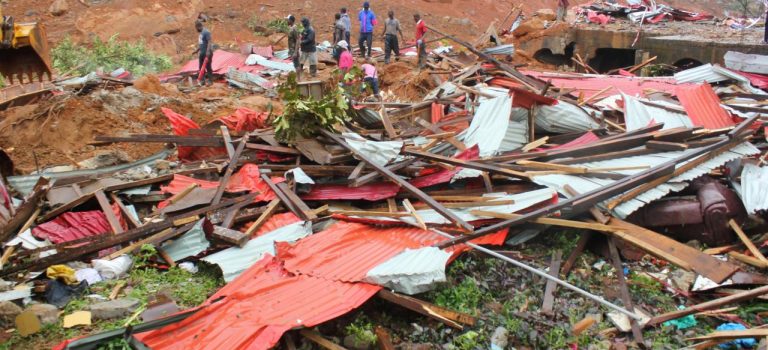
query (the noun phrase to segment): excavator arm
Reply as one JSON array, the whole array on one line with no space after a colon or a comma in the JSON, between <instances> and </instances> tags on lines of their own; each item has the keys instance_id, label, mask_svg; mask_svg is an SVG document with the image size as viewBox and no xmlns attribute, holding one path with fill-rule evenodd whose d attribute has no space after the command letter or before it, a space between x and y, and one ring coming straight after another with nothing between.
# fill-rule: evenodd
<instances>
[{"instance_id":1,"label":"excavator arm","mask_svg":"<svg viewBox=\"0 0 768 350\"><path fill-rule=\"evenodd\" d=\"M44 27L37 23L15 23L12 16L3 16L0 8L0 64L0 73L6 81L12 84L17 81L21 83L34 81L36 79L42 82L45 76L51 81L52 70L50 52Z\"/></svg>"}]
</instances>

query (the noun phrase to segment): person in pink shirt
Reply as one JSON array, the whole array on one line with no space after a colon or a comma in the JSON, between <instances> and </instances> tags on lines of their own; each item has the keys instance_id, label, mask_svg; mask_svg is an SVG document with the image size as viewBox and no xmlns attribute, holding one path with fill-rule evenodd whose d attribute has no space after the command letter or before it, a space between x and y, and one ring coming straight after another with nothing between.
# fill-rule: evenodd
<instances>
[{"instance_id":1,"label":"person in pink shirt","mask_svg":"<svg viewBox=\"0 0 768 350\"><path fill-rule=\"evenodd\" d=\"M343 75L349 72L353 64L353 57L348 48L348 44L344 39L337 44L342 50L342 51L339 57L339 69Z\"/></svg>"},{"instance_id":2,"label":"person in pink shirt","mask_svg":"<svg viewBox=\"0 0 768 350\"><path fill-rule=\"evenodd\" d=\"M378 75L376 67L372 63L368 62L361 66L363 71L364 75L363 81L372 88L374 94L376 98L380 98L378 79Z\"/></svg>"}]
</instances>

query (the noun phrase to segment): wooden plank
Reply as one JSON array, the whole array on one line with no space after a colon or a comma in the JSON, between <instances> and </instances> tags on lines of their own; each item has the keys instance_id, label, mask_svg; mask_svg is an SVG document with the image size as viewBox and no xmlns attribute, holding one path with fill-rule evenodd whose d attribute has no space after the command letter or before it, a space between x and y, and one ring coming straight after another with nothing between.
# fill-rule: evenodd
<instances>
[{"instance_id":1,"label":"wooden plank","mask_svg":"<svg viewBox=\"0 0 768 350\"><path fill-rule=\"evenodd\" d=\"M422 191L400 177L385 167L379 165L371 160L366 156L358 152L351 147L341 138L337 135L326 130L322 130L325 135L355 154L360 159L364 161L379 172L384 176L393 181L422 201L428 204L431 208L463 230L469 232L473 231L474 227L466 222L434 200Z\"/></svg>"},{"instance_id":2,"label":"wooden plank","mask_svg":"<svg viewBox=\"0 0 768 350\"><path fill-rule=\"evenodd\" d=\"M132 214L120 199L115 193L110 193L111 199L112 197L113 202L117 204L122 214L126 219L128 224L133 228L138 227L142 225L140 221L132 215Z\"/></svg>"},{"instance_id":3,"label":"wooden plank","mask_svg":"<svg viewBox=\"0 0 768 350\"><path fill-rule=\"evenodd\" d=\"M628 310L635 310L628 287L626 282L620 257L613 237L608 237L608 244L612 263L616 274L621 297L624 308ZM642 332L637 320L629 317L631 329L635 340L639 345L644 343Z\"/></svg>"},{"instance_id":4,"label":"wooden plank","mask_svg":"<svg viewBox=\"0 0 768 350\"><path fill-rule=\"evenodd\" d=\"M512 170L504 168L491 164L463 160L431 153L407 149L403 153L410 155L452 165L457 166L484 171L491 173L523 179L527 179L530 177L522 172Z\"/></svg>"},{"instance_id":5,"label":"wooden plank","mask_svg":"<svg viewBox=\"0 0 768 350\"><path fill-rule=\"evenodd\" d=\"M591 206L589 210L590 213L595 219L598 223L605 224L609 222L609 218L603 214L601 210L595 206ZM564 185L564 191L570 196L578 196L579 192L574 189L573 187L568 184Z\"/></svg>"},{"instance_id":6,"label":"wooden plank","mask_svg":"<svg viewBox=\"0 0 768 350\"><path fill-rule=\"evenodd\" d=\"M293 190L291 190L285 182L280 182L282 183L275 184L277 188L284 193L290 203L296 207L303 215L299 215L299 217L306 221L310 221L316 219L317 215L313 211Z\"/></svg>"},{"instance_id":7,"label":"wooden plank","mask_svg":"<svg viewBox=\"0 0 768 350\"><path fill-rule=\"evenodd\" d=\"M463 329L463 325L474 326L476 322L475 318L469 315L462 313L446 309L430 303L411 297L395 293L385 289L381 289L376 295L385 300L441 322L451 327L459 329Z\"/></svg>"},{"instance_id":8,"label":"wooden plank","mask_svg":"<svg viewBox=\"0 0 768 350\"><path fill-rule=\"evenodd\" d=\"M373 172L360 176L356 178L350 183L350 187L358 187L370 182L382 176L378 171L373 171ZM415 158L414 158L385 166L387 167L385 168L393 172L398 171L407 167L414 163L417 159Z\"/></svg>"},{"instance_id":9,"label":"wooden plank","mask_svg":"<svg viewBox=\"0 0 768 350\"><path fill-rule=\"evenodd\" d=\"M584 231L580 233L580 237L571 253L562 267L561 272L566 279L574 266L578 258L584 251L587 245L593 234L593 232L589 231Z\"/></svg>"},{"instance_id":10,"label":"wooden plank","mask_svg":"<svg viewBox=\"0 0 768 350\"><path fill-rule=\"evenodd\" d=\"M555 295L554 295L557 285L554 280L550 279L546 283L541 310L541 314L542 313L546 315L553 315L553 310ZM553 253L549 271L548 272L550 276L557 278L559 277L560 266L562 261L562 251L558 250Z\"/></svg>"},{"instance_id":11,"label":"wooden plank","mask_svg":"<svg viewBox=\"0 0 768 350\"><path fill-rule=\"evenodd\" d=\"M173 236L175 231L173 228L168 228L163 230L158 233L135 242L117 251L106 256L104 259L110 260L119 257L120 255L129 254L140 248L145 244L149 244L150 242L157 241L161 242Z\"/></svg>"},{"instance_id":12,"label":"wooden plank","mask_svg":"<svg viewBox=\"0 0 768 350\"><path fill-rule=\"evenodd\" d=\"M343 210L333 210L332 213L335 214L339 214L347 216L377 217L401 218L402 217L410 217L413 215L409 212L394 212L372 211L365 211Z\"/></svg>"},{"instance_id":13,"label":"wooden plank","mask_svg":"<svg viewBox=\"0 0 768 350\"><path fill-rule=\"evenodd\" d=\"M375 333L377 337L380 350L395 350L391 337L389 333L385 328L381 326L377 326L375 329Z\"/></svg>"},{"instance_id":14,"label":"wooden plank","mask_svg":"<svg viewBox=\"0 0 768 350\"><path fill-rule=\"evenodd\" d=\"M698 304L682 310L677 310L653 317L644 327L650 327L655 326L667 321L684 317L696 313L719 308L725 306L749 300L768 294L768 286L764 286L746 291Z\"/></svg>"},{"instance_id":15,"label":"wooden plank","mask_svg":"<svg viewBox=\"0 0 768 350\"><path fill-rule=\"evenodd\" d=\"M549 136L545 136L545 137L539 139L531 142L523 146L521 150L523 152L529 152L529 151L542 146L548 142L549 138Z\"/></svg>"},{"instance_id":16,"label":"wooden plank","mask_svg":"<svg viewBox=\"0 0 768 350\"><path fill-rule=\"evenodd\" d=\"M156 247L156 250L161 258L166 261L167 264L171 267L176 267L176 264L172 257L162 248L160 247Z\"/></svg>"},{"instance_id":17,"label":"wooden plank","mask_svg":"<svg viewBox=\"0 0 768 350\"><path fill-rule=\"evenodd\" d=\"M13 216L0 231L0 243L6 242L10 237L16 233L19 228L36 212L40 205L40 201L44 199L48 191L51 187L51 184L48 178L40 177L36 183L31 193L21 205Z\"/></svg>"},{"instance_id":18,"label":"wooden plank","mask_svg":"<svg viewBox=\"0 0 768 350\"><path fill-rule=\"evenodd\" d=\"M640 148L638 149L624 150L620 151L603 153L581 157L567 158L556 159L548 162L548 164L578 164L594 162L605 160L617 159L622 158L659 153L659 151L645 148Z\"/></svg>"},{"instance_id":19,"label":"wooden plank","mask_svg":"<svg viewBox=\"0 0 768 350\"><path fill-rule=\"evenodd\" d=\"M736 252L729 252L728 255L735 259L758 268L763 269L768 269L768 262L763 261L759 259Z\"/></svg>"},{"instance_id":20,"label":"wooden plank","mask_svg":"<svg viewBox=\"0 0 768 350\"><path fill-rule=\"evenodd\" d=\"M267 145L262 144L258 143L247 143L245 148L256 150L278 153L294 155L301 155L300 151L293 148L287 147Z\"/></svg>"},{"instance_id":21,"label":"wooden plank","mask_svg":"<svg viewBox=\"0 0 768 350\"><path fill-rule=\"evenodd\" d=\"M251 224L245 233L246 237L250 237L266 222L269 217L271 217L279 205L281 200L276 198L271 201L267 206L264 212L260 215L258 219Z\"/></svg>"},{"instance_id":22,"label":"wooden plank","mask_svg":"<svg viewBox=\"0 0 768 350\"><path fill-rule=\"evenodd\" d=\"M380 115L382 120L382 124L383 124L389 138L393 139L397 138L397 132L393 126L392 122L386 110L386 108L383 104L382 100L380 107L381 112Z\"/></svg>"},{"instance_id":23,"label":"wooden plank","mask_svg":"<svg viewBox=\"0 0 768 350\"><path fill-rule=\"evenodd\" d=\"M220 128L221 133L224 141L224 145L226 149L228 157L231 159L234 157L235 150L233 144L232 146L232 141L231 136L228 129L226 125L221 125Z\"/></svg>"},{"instance_id":24,"label":"wooden plank","mask_svg":"<svg viewBox=\"0 0 768 350\"><path fill-rule=\"evenodd\" d=\"M688 149L688 145L681 143L670 142L664 141L651 140L646 143L646 148L664 151L684 151Z\"/></svg>"},{"instance_id":25,"label":"wooden plank","mask_svg":"<svg viewBox=\"0 0 768 350\"><path fill-rule=\"evenodd\" d=\"M768 329L747 329L745 330L721 331L716 331L707 335L689 338L686 340L702 340L725 339L734 339L747 338L764 337L768 337Z\"/></svg>"},{"instance_id":26,"label":"wooden plank","mask_svg":"<svg viewBox=\"0 0 768 350\"><path fill-rule=\"evenodd\" d=\"M243 247L249 240L249 236L248 236L241 232L223 227L215 226L213 231L211 235L214 238L227 243L241 247Z\"/></svg>"},{"instance_id":27,"label":"wooden plank","mask_svg":"<svg viewBox=\"0 0 768 350\"><path fill-rule=\"evenodd\" d=\"M420 125L424 127L429 130L435 134L443 134L445 131L422 119L417 119L416 122ZM455 147L460 151L466 150L466 146L461 142L456 139L457 138L450 136L452 137L446 137L445 140Z\"/></svg>"},{"instance_id":28,"label":"wooden plank","mask_svg":"<svg viewBox=\"0 0 768 350\"><path fill-rule=\"evenodd\" d=\"M359 162L357 166L354 169L349 175L347 179L351 181L358 178L360 174L365 167L366 162Z\"/></svg>"},{"instance_id":29,"label":"wooden plank","mask_svg":"<svg viewBox=\"0 0 768 350\"><path fill-rule=\"evenodd\" d=\"M299 333L304 337L313 342L317 344L321 347L327 350L345 350L347 349L325 338L319 333L316 331L304 328L306 329L300 329Z\"/></svg>"},{"instance_id":30,"label":"wooden plank","mask_svg":"<svg viewBox=\"0 0 768 350\"><path fill-rule=\"evenodd\" d=\"M756 258L764 263L768 264L768 260L760 251L743 231L740 226L736 223L734 219L731 219L728 223L731 228L735 231L739 238L753 255Z\"/></svg>"},{"instance_id":31,"label":"wooden plank","mask_svg":"<svg viewBox=\"0 0 768 350\"><path fill-rule=\"evenodd\" d=\"M93 193L97 200L102 211L105 215L108 222L114 234L118 234L124 232L124 230L121 225L112 208L105 194L102 190L98 190Z\"/></svg>"},{"instance_id":32,"label":"wooden plank","mask_svg":"<svg viewBox=\"0 0 768 350\"><path fill-rule=\"evenodd\" d=\"M418 227L419 227L423 230L427 229L426 225L424 221L418 214L413 206L408 199L404 199L402 203L408 213L413 217L416 222Z\"/></svg>"},{"instance_id":33,"label":"wooden plank","mask_svg":"<svg viewBox=\"0 0 768 350\"><path fill-rule=\"evenodd\" d=\"M242 153L244 149L249 135L247 133L240 141L236 150L230 160L224 175L221 179L212 203L213 205L220 203L224 193L225 188L228 184L230 178L234 171L237 166L237 161Z\"/></svg>"},{"instance_id":34,"label":"wooden plank","mask_svg":"<svg viewBox=\"0 0 768 350\"><path fill-rule=\"evenodd\" d=\"M39 215L42 209L38 206L35 211L28 219L22 227L21 227L16 235L13 235L10 240L12 240L16 237L21 233L32 227L36 219ZM7 263L13 254L17 246L6 246L2 256L0 258L0 270Z\"/></svg>"}]
</instances>

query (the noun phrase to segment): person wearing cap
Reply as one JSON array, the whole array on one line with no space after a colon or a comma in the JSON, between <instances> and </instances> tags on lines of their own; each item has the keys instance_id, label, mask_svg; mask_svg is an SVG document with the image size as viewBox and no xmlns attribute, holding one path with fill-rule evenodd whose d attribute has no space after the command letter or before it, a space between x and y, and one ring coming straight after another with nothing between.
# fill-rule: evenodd
<instances>
[{"instance_id":1,"label":"person wearing cap","mask_svg":"<svg viewBox=\"0 0 768 350\"><path fill-rule=\"evenodd\" d=\"M343 40L347 41L345 36L346 28L341 18L341 14L337 12L334 16L333 37L333 43L337 43Z\"/></svg>"},{"instance_id":2,"label":"person wearing cap","mask_svg":"<svg viewBox=\"0 0 768 350\"><path fill-rule=\"evenodd\" d=\"M293 63L295 69L298 73L300 68L299 59L299 36L298 29L295 22L296 20L292 14L286 17L288 25L290 26L288 36L288 46L289 56Z\"/></svg>"},{"instance_id":3,"label":"person wearing cap","mask_svg":"<svg viewBox=\"0 0 768 350\"><path fill-rule=\"evenodd\" d=\"M348 44L350 46L349 50L351 53L351 20L347 12L347 8L343 6L340 10L341 20L345 28L344 39Z\"/></svg>"},{"instance_id":4,"label":"person wearing cap","mask_svg":"<svg viewBox=\"0 0 768 350\"><path fill-rule=\"evenodd\" d=\"M199 34L198 43L198 47L192 54L199 53L199 72L204 72L201 84L206 84L206 80L213 84L213 72L212 68L213 54L214 49L213 48L212 37L211 33L203 24L202 20L197 20L195 23L195 28Z\"/></svg>"},{"instance_id":5,"label":"person wearing cap","mask_svg":"<svg viewBox=\"0 0 768 350\"><path fill-rule=\"evenodd\" d=\"M311 26L310 21L307 17L303 17L301 21L304 29L301 35L301 40L300 45L301 55L299 71L302 72L305 65L309 63L310 77L317 77L317 67L316 42L315 31L313 27ZM299 73L299 78L300 80L301 73Z\"/></svg>"},{"instance_id":6,"label":"person wearing cap","mask_svg":"<svg viewBox=\"0 0 768 350\"><path fill-rule=\"evenodd\" d=\"M363 81L369 86L370 86L376 98L380 98L379 86L377 69L372 62L366 62L360 67L363 71L364 75Z\"/></svg>"},{"instance_id":7,"label":"person wearing cap","mask_svg":"<svg viewBox=\"0 0 768 350\"><path fill-rule=\"evenodd\" d=\"M384 30L383 34L385 45L385 58L384 60L385 64L389 64L392 50L395 54L396 60L399 60L400 55L398 37L398 33L404 42L403 34L401 30L399 21L394 18L394 13L391 9L388 13L388 17L385 21Z\"/></svg>"},{"instance_id":8,"label":"person wearing cap","mask_svg":"<svg viewBox=\"0 0 768 350\"><path fill-rule=\"evenodd\" d=\"M415 36L418 55L418 68L422 70L425 66L426 60L426 46L425 37L427 30L426 25L417 12L413 17L416 24L416 34Z\"/></svg>"},{"instance_id":9,"label":"person wearing cap","mask_svg":"<svg viewBox=\"0 0 768 350\"><path fill-rule=\"evenodd\" d=\"M343 78L344 75L349 72L353 65L354 61L352 54L350 53L348 43L344 40L341 41L336 44L340 48L341 52L339 57L339 61L338 66Z\"/></svg>"},{"instance_id":10,"label":"person wearing cap","mask_svg":"<svg viewBox=\"0 0 768 350\"><path fill-rule=\"evenodd\" d=\"M370 10L370 5L367 1L363 3L363 8L358 15L358 19L360 22L360 31L359 46L361 53L361 57L370 58L371 54L374 27L377 23L376 17L373 11Z\"/></svg>"}]
</instances>

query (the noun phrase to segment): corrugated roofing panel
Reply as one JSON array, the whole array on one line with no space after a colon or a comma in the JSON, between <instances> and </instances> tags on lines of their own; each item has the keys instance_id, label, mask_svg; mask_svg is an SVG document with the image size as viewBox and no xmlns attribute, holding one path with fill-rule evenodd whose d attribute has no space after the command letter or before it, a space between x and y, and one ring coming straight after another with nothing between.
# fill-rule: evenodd
<instances>
[{"instance_id":1,"label":"corrugated roofing panel","mask_svg":"<svg viewBox=\"0 0 768 350\"><path fill-rule=\"evenodd\" d=\"M759 211L763 211L768 210L768 167L759 167L753 164L746 164L741 175L741 188L740 192L742 200L748 213L753 214Z\"/></svg>"},{"instance_id":2,"label":"corrugated roofing panel","mask_svg":"<svg viewBox=\"0 0 768 350\"><path fill-rule=\"evenodd\" d=\"M587 109L562 101L555 105L545 105L539 106L536 110L535 123L537 127L549 132L556 133L583 132L601 127L590 115ZM599 115L600 111L591 111Z\"/></svg>"},{"instance_id":3,"label":"corrugated roofing panel","mask_svg":"<svg viewBox=\"0 0 768 350\"><path fill-rule=\"evenodd\" d=\"M597 135L590 131L588 131L581 136L567 143L550 148L547 150L559 150L572 148L589 145L600 140L600 139Z\"/></svg>"},{"instance_id":4,"label":"corrugated roofing panel","mask_svg":"<svg viewBox=\"0 0 768 350\"><path fill-rule=\"evenodd\" d=\"M634 96L643 95L645 90L656 90L674 94L675 87L678 85L674 78L663 78L657 77L651 78L597 75L579 74L573 73L561 74L549 72L527 71L523 71L524 74L533 76L544 81L551 81L554 86L563 89L574 90L574 94L577 95L583 91L584 96L590 96L606 88L611 88L602 95L606 97L621 92Z\"/></svg>"},{"instance_id":5,"label":"corrugated roofing panel","mask_svg":"<svg viewBox=\"0 0 768 350\"><path fill-rule=\"evenodd\" d=\"M203 227L204 219L197 222L191 229L181 236L173 240L162 245L162 248L174 262L192 256L194 256L206 250L210 246L210 242L206 239Z\"/></svg>"},{"instance_id":6,"label":"corrugated roofing panel","mask_svg":"<svg viewBox=\"0 0 768 350\"><path fill-rule=\"evenodd\" d=\"M408 249L368 271L364 281L370 283L379 285L403 293L411 295L428 291L435 288L437 282L446 282L445 268L452 254L434 247L425 247L418 249Z\"/></svg>"},{"instance_id":7,"label":"corrugated roofing panel","mask_svg":"<svg viewBox=\"0 0 768 350\"><path fill-rule=\"evenodd\" d=\"M37 226L32 229L32 233L34 237L44 240L46 239L55 244L66 242L86 237L104 234L112 231L104 213L99 210L94 211L72 212L66 212L58 216L52 220Z\"/></svg>"},{"instance_id":8,"label":"corrugated roofing panel","mask_svg":"<svg viewBox=\"0 0 768 350\"><path fill-rule=\"evenodd\" d=\"M221 50L215 50L213 56L212 69L215 74L226 74L230 67L239 68L245 64L245 56L239 53L234 53ZM193 59L188 62L179 70L178 74L191 73L195 73L199 71L199 63L198 59Z\"/></svg>"},{"instance_id":9,"label":"corrugated roofing panel","mask_svg":"<svg viewBox=\"0 0 768 350\"><path fill-rule=\"evenodd\" d=\"M249 241L242 247L232 247L206 257L201 260L211 263L219 265L223 273L224 278L226 282L230 282L242 273L264 257L265 254L275 255L274 242L294 242L311 234L312 232L311 222L297 222L276 229L270 232L261 235Z\"/></svg>"},{"instance_id":10,"label":"corrugated roofing panel","mask_svg":"<svg viewBox=\"0 0 768 350\"><path fill-rule=\"evenodd\" d=\"M528 137L528 129L527 122L520 122L510 121L505 135L501 142L501 144L498 149L499 152L505 152L515 150L520 148L529 142Z\"/></svg>"},{"instance_id":11,"label":"corrugated roofing panel","mask_svg":"<svg viewBox=\"0 0 768 350\"><path fill-rule=\"evenodd\" d=\"M390 182L380 182L354 187L350 187L346 185L336 184L320 184L312 185L310 192L300 196L304 200L361 200L376 201L393 197L399 192L400 188L397 184Z\"/></svg>"},{"instance_id":12,"label":"corrugated roofing panel","mask_svg":"<svg viewBox=\"0 0 768 350\"><path fill-rule=\"evenodd\" d=\"M768 56L762 55L740 53L742 52L729 51L724 56L725 66L731 69L752 73L763 74L768 74Z\"/></svg>"},{"instance_id":13,"label":"corrugated roofing panel","mask_svg":"<svg viewBox=\"0 0 768 350\"><path fill-rule=\"evenodd\" d=\"M137 338L151 348L159 350L220 349L245 350L266 350L275 346L284 332L296 327L311 327L340 316L358 307L382 288L365 283L347 283L303 275L293 275L281 268L279 264L267 256L232 282L226 285L204 303L207 307L184 320L153 331L138 334Z\"/></svg>"},{"instance_id":14,"label":"corrugated roofing panel","mask_svg":"<svg viewBox=\"0 0 768 350\"><path fill-rule=\"evenodd\" d=\"M403 145L403 141L373 141L364 138L358 134L350 132L351 133L343 133L344 138L351 148L366 156L378 165L385 166L399 155Z\"/></svg>"},{"instance_id":15,"label":"corrugated roofing panel","mask_svg":"<svg viewBox=\"0 0 768 350\"><path fill-rule=\"evenodd\" d=\"M482 157L491 156L497 153L506 134L510 121L510 115L512 107L511 98L507 93L481 102L473 118L469 127L464 135L463 141L468 146L478 145L479 149L479 155Z\"/></svg>"},{"instance_id":16,"label":"corrugated roofing panel","mask_svg":"<svg viewBox=\"0 0 768 350\"><path fill-rule=\"evenodd\" d=\"M713 83L730 80L733 80L745 83L749 81L747 78L740 74L721 67L718 65L707 64L676 73L674 76L679 83Z\"/></svg>"},{"instance_id":17,"label":"corrugated roofing panel","mask_svg":"<svg viewBox=\"0 0 768 350\"><path fill-rule=\"evenodd\" d=\"M701 126L710 129L718 129L733 126L734 124L729 115L720 105L720 100L709 84L703 84L690 87L686 86L681 86L676 89L675 92L682 105L695 126Z\"/></svg>"},{"instance_id":18,"label":"corrugated roofing panel","mask_svg":"<svg viewBox=\"0 0 768 350\"><path fill-rule=\"evenodd\" d=\"M644 104L640 99L623 94L624 100L624 113L627 131L631 131L643 128L655 123L664 123L663 129L670 129L680 127L684 127L688 128L693 127L693 124L688 116L684 113L678 113L665 109Z\"/></svg>"},{"instance_id":19,"label":"corrugated roofing panel","mask_svg":"<svg viewBox=\"0 0 768 350\"><path fill-rule=\"evenodd\" d=\"M230 177L225 190L232 193L243 192L257 192L260 194L253 200L257 202L264 201L269 201L276 198L276 196L269 186L260 176L260 172L258 166L248 162ZM174 179L165 186L161 186L161 191L172 194L176 194L181 192L192 184L198 184L200 188L207 189L218 188L220 182L202 180L182 175L174 175ZM272 182L276 184L286 180L281 177L272 177Z\"/></svg>"}]
</instances>

